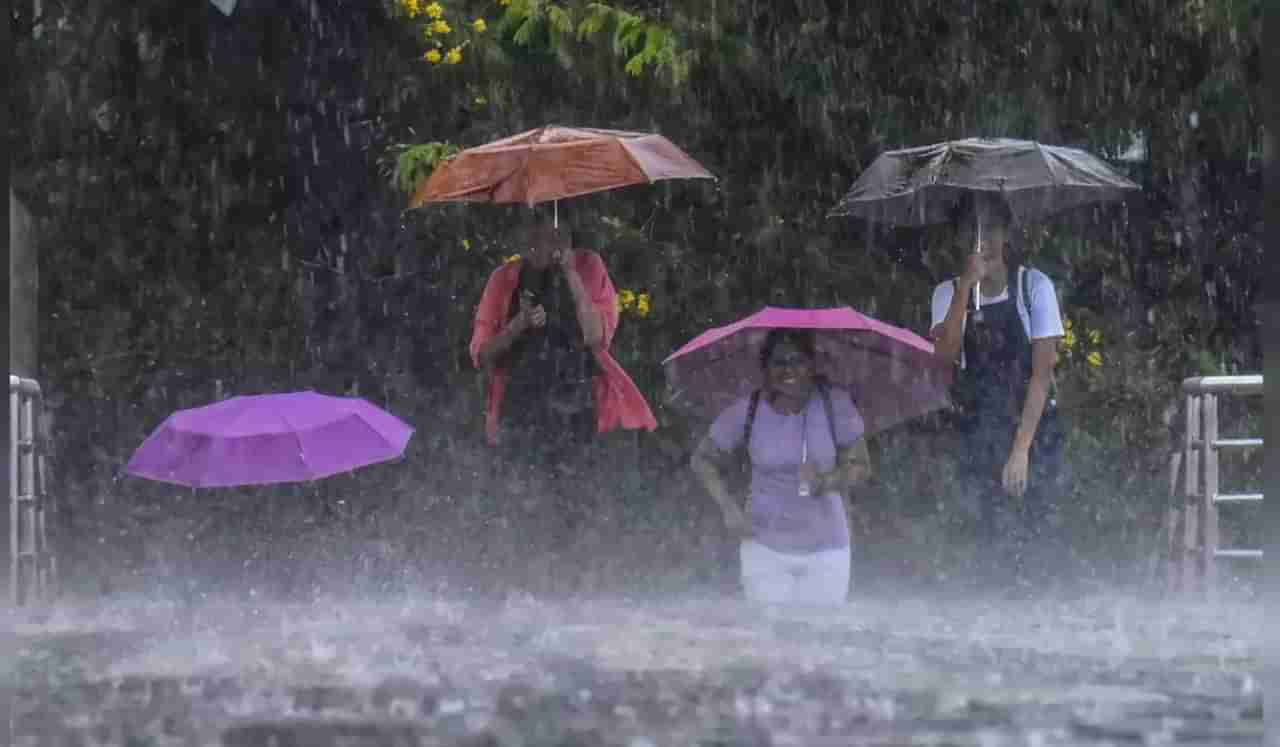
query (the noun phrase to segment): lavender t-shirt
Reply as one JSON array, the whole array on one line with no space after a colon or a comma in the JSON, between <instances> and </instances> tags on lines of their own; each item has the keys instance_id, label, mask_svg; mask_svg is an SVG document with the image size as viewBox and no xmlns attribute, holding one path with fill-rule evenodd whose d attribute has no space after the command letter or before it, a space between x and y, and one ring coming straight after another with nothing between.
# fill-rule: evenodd
<instances>
[{"instance_id":1,"label":"lavender t-shirt","mask_svg":"<svg viewBox=\"0 0 1280 747\"><path fill-rule=\"evenodd\" d=\"M804 441L802 433L807 440L807 457L821 473L831 470L835 464L836 452L821 393L815 389L804 411L793 415L786 415L774 409L763 394L760 398L753 423L749 450L751 469L750 496L748 512L756 540L776 551L796 554L843 548L849 546L849 528L841 496L834 491L822 496L800 497L799 492L799 469ZM743 441L750 396L739 400L722 412L711 426L710 437L719 450L731 451L739 447ZM830 392L836 437L841 449L852 445L864 433L864 422L846 391L831 387Z\"/></svg>"}]
</instances>

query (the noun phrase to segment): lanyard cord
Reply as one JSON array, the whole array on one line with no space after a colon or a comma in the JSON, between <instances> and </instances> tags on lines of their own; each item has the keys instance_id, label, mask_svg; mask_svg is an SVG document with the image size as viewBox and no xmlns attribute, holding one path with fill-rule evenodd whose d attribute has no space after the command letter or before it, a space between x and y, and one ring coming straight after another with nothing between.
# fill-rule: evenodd
<instances>
[{"instance_id":1,"label":"lanyard cord","mask_svg":"<svg viewBox=\"0 0 1280 747\"><path fill-rule=\"evenodd\" d=\"M809 404L812 399L812 393L809 400L803 406L801 442L801 466L807 462L807 417L809 408Z\"/></svg>"}]
</instances>

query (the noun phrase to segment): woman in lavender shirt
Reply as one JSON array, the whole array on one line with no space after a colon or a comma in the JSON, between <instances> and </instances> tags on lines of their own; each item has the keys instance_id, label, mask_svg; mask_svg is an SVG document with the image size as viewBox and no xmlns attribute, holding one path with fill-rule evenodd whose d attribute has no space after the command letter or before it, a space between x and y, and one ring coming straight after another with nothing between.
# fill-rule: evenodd
<instances>
[{"instance_id":1,"label":"woman in lavender shirt","mask_svg":"<svg viewBox=\"0 0 1280 747\"><path fill-rule=\"evenodd\" d=\"M861 418L847 391L831 387L816 376L814 339L811 331L774 329L770 332L760 354L765 384L761 391L740 399L721 413L695 451L691 465L722 511L728 528L742 538L740 551L743 588L749 600L776 603L839 604L847 598L850 570L850 534L842 495L869 475ZM745 442L751 465L750 498L745 512L726 486L721 469Z\"/></svg>"}]
</instances>

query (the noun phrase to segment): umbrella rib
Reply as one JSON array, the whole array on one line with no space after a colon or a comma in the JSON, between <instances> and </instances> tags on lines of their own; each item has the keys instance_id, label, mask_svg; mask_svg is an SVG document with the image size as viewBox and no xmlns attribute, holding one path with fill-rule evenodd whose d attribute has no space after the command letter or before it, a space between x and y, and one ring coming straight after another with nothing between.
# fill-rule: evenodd
<instances>
[{"instance_id":1,"label":"umbrella rib","mask_svg":"<svg viewBox=\"0 0 1280 747\"><path fill-rule=\"evenodd\" d=\"M288 433L290 433L296 442L300 461L309 475L312 471L312 468L308 461L304 446L301 438L301 434L296 427L292 424L287 416L283 412L277 411L275 415L285 424ZM315 479L311 477L308 479Z\"/></svg>"},{"instance_id":2,"label":"umbrella rib","mask_svg":"<svg viewBox=\"0 0 1280 747\"><path fill-rule=\"evenodd\" d=\"M1057 188L1067 186L1058 184L1059 172L1056 157L1052 152L1047 151L1045 147L1042 143L1036 142L1035 144L1037 151L1040 156L1040 161L1044 166L1048 174L1049 183L1053 188Z\"/></svg>"},{"instance_id":3,"label":"umbrella rib","mask_svg":"<svg viewBox=\"0 0 1280 747\"><path fill-rule=\"evenodd\" d=\"M523 188L524 202L531 207L534 203L530 199L530 163L538 145L535 141L528 146L523 155L523 167L515 171L514 174L519 176L523 181Z\"/></svg>"},{"instance_id":4,"label":"umbrella rib","mask_svg":"<svg viewBox=\"0 0 1280 747\"><path fill-rule=\"evenodd\" d=\"M944 149L942 162L939 165L938 169L934 170L930 177L930 185L936 185L939 177L942 172L948 164L952 157L954 152L954 148L949 146Z\"/></svg>"},{"instance_id":5,"label":"umbrella rib","mask_svg":"<svg viewBox=\"0 0 1280 747\"><path fill-rule=\"evenodd\" d=\"M193 471L192 481L195 487L209 487L209 473L212 468L212 451L216 441L214 437L199 431L192 432L207 439L206 448L204 453L205 463L202 469ZM251 408L245 407L230 418L225 426L229 428L250 412ZM235 397L224 401L230 403L239 400L243 401L241 397Z\"/></svg>"},{"instance_id":6,"label":"umbrella rib","mask_svg":"<svg viewBox=\"0 0 1280 747\"><path fill-rule=\"evenodd\" d=\"M376 440L389 447L393 445L392 441L385 435L376 428L367 420L355 412L347 412L338 422L345 420L353 420L374 436ZM326 477L339 472L351 472L362 466L367 466L367 464L356 464L356 465L314 476L312 479L316 479L316 477ZM400 452L403 453L403 446Z\"/></svg>"},{"instance_id":7,"label":"umbrella rib","mask_svg":"<svg viewBox=\"0 0 1280 747\"><path fill-rule=\"evenodd\" d=\"M645 179L648 184L652 184L656 181L651 178L640 162L633 154L625 141L619 139L618 142L624 154L627 158Z\"/></svg>"},{"instance_id":8,"label":"umbrella rib","mask_svg":"<svg viewBox=\"0 0 1280 747\"><path fill-rule=\"evenodd\" d=\"M376 439L389 447L393 445L391 440L384 434L376 428L369 421L355 413L349 413L346 417L353 418L368 431L373 434ZM402 448L401 453L404 453Z\"/></svg>"}]
</instances>

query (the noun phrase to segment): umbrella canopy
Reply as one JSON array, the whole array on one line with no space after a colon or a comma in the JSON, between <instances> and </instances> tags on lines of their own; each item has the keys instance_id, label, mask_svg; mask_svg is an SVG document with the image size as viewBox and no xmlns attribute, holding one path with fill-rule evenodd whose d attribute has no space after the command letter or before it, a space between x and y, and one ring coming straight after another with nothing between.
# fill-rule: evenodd
<instances>
[{"instance_id":1,"label":"umbrella canopy","mask_svg":"<svg viewBox=\"0 0 1280 747\"><path fill-rule=\"evenodd\" d=\"M174 413L137 449L125 470L135 476L192 487L225 487L315 480L400 456L414 430L396 417L362 399L330 396L307 392L235 397L215 404Z\"/></svg>"},{"instance_id":2,"label":"umbrella canopy","mask_svg":"<svg viewBox=\"0 0 1280 747\"><path fill-rule=\"evenodd\" d=\"M818 374L835 385L848 390L864 421L868 435L948 405L951 367L937 363L930 343L913 332L880 321L846 307L815 309L766 308L734 323L703 332L663 361L673 405L711 419L737 400L762 387L761 348L769 331L778 328L815 330Z\"/></svg>"},{"instance_id":3,"label":"umbrella canopy","mask_svg":"<svg viewBox=\"0 0 1280 747\"><path fill-rule=\"evenodd\" d=\"M1120 174L1098 158L1082 150L1013 139L973 138L887 152L879 156L855 183L847 195L831 210L830 216L850 216L902 226L920 226L946 222L965 194L980 193L1004 199L1018 222L1028 222L1088 204L1118 200L1139 189L1138 185Z\"/></svg>"},{"instance_id":4,"label":"umbrella canopy","mask_svg":"<svg viewBox=\"0 0 1280 747\"><path fill-rule=\"evenodd\" d=\"M460 152L439 166L418 187L409 205L412 209L428 203L457 201L534 204L667 179L692 178L715 179L709 171L661 135L613 130L546 126Z\"/></svg>"}]
</instances>

